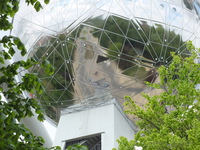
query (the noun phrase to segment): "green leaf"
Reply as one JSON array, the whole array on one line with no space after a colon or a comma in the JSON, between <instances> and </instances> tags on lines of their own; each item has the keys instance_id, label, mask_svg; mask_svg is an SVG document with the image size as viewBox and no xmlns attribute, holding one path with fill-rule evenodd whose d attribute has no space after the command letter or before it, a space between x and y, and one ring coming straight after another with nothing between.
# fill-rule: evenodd
<instances>
[{"instance_id":1,"label":"green leaf","mask_svg":"<svg viewBox=\"0 0 200 150\"><path fill-rule=\"evenodd\" d=\"M8 36L4 36L1 41L2 43L6 43L10 40Z\"/></svg>"},{"instance_id":2,"label":"green leaf","mask_svg":"<svg viewBox=\"0 0 200 150\"><path fill-rule=\"evenodd\" d=\"M49 0L44 0L44 3L47 4L51 1Z\"/></svg>"},{"instance_id":3,"label":"green leaf","mask_svg":"<svg viewBox=\"0 0 200 150\"><path fill-rule=\"evenodd\" d=\"M8 52L12 57L15 53L15 49L14 51L13 47L10 47L9 51Z\"/></svg>"},{"instance_id":4,"label":"green leaf","mask_svg":"<svg viewBox=\"0 0 200 150\"><path fill-rule=\"evenodd\" d=\"M20 40L17 45L17 47L20 51L21 50L25 49L24 45Z\"/></svg>"},{"instance_id":5,"label":"green leaf","mask_svg":"<svg viewBox=\"0 0 200 150\"><path fill-rule=\"evenodd\" d=\"M36 109L36 111L34 111L38 114L41 114L42 112L42 110L40 109Z\"/></svg>"},{"instance_id":6,"label":"green leaf","mask_svg":"<svg viewBox=\"0 0 200 150\"><path fill-rule=\"evenodd\" d=\"M6 60L9 59L11 59L11 57L7 52L3 51L3 55Z\"/></svg>"},{"instance_id":7,"label":"green leaf","mask_svg":"<svg viewBox=\"0 0 200 150\"><path fill-rule=\"evenodd\" d=\"M32 141L33 139L32 135L31 134L27 134L26 137L27 142L28 141Z\"/></svg>"},{"instance_id":8,"label":"green leaf","mask_svg":"<svg viewBox=\"0 0 200 150\"><path fill-rule=\"evenodd\" d=\"M37 118L38 118L39 121L44 121L45 119L43 114L39 114Z\"/></svg>"},{"instance_id":9,"label":"green leaf","mask_svg":"<svg viewBox=\"0 0 200 150\"><path fill-rule=\"evenodd\" d=\"M21 51L21 55L24 56L28 53L27 52L25 48L24 47Z\"/></svg>"},{"instance_id":10,"label":"green leaf","mask_svg":"<svg viewBox=\"0 0 200 150\"><path fill-rule=\"evenodd\" d=\"M17 5L16 4L13 8L13 10L15 13L19 10L19 6Z\"/></svg>"},{"instance_id":11,"label":"green leaf","mask_svg":"<svg viewBox=\"0 0 200 150\"><path fill-rule=\"evenodd\" d=\"M31 4L34 5L34 3L38 0L30 0Z\"/></svg>"},{"instance_id":12,"label":"green leaf","mask_svg":"<svg viewBox=\"0 0 200 150\"><path fill-rule=\"evenodd\" d=\"M2 57L0 57L0 63L2 64L6 63L4 61L4 58Z\"/></svg>"},{"instance_id":13,"label":"green leaf","mask_svg":"<svg viewBox=\"0 0 200 150\"><path fill-rule=\"evenodd\" d=\"M14 44L17 45L20 43L20 39L17 37L13 37Z\"/></svg>"},{"instance_id":14,"label":"green leaf","mask_svg":"<svg viewBox=\"0 0 200 150\"><path fill-rule=\"evenodd\" d=\"M42 6L39 1L37 1L34 6L35 10L38 12L42 7Z\"/></svg>"},{"instance_id":15,"label":"green leaf","mask_svg":"<svg viewBox=\"0 0 200 150\"><path fill-rule=\"evenodd\" d=\"M4 121L7 117L6 116L3 112L0 112L0 122Z\"/></svg>"}]
</instances>

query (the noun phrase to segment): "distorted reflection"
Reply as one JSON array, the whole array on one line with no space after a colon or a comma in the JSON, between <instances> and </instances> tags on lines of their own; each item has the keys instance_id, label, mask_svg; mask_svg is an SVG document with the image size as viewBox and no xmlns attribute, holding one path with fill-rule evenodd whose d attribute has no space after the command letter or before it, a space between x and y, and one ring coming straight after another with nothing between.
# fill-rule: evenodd
<instances>
[{"instance_id":1,"label":"distorted reflection","mask_svg":"<svg viewBox=\"0 0 200 150\"><path fill-rule=\"evenodd\" d=\"M156 82L158 75L157 68L162 65L168 65L171 60L170 52L180 53L184 58L188 53L184 41L176 28L166 28L165 24L154 22L148 20L134 19L130 19L114 15L109 15L105 20L105 16L101 16L91 17L70 30L65 30L61 33L54 35L44 35L35 43L29 56L34 58L39 62L44 55L56 69L55 73L52 77L46 76L40 66L36 66L30 71L37 72L42 81L43 86L45 90L42 95L37 95L37 99L39 100L48 116L56 121L58 121L61 110L72 105L82 103L87 101L87 105L108 99L109 96L117 98L122 105L124 95L137 95L147 88L144 83L145 81L152 82Z\"/></svg>"}]
</instances>

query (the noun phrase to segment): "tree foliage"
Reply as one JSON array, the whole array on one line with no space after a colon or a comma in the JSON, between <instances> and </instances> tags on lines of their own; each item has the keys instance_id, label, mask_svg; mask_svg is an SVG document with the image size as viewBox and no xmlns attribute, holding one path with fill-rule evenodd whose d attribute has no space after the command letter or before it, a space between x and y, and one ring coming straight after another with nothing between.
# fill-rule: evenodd
<instances>
[{"instance_id":1,"label":"tree foliage","mask_svg":"<svg viewBox=\"0 0 200 150\"><path fill-rule=\"evenodd\" d=\"M159 74L160 82L157 84L146 83L154 89L161 89L164 91L158 95L150 96L144 92L143 95L147 100L147 102L143 108L139 107L130 96L126 96L126 101L125 105L127 108L126 113L131 114L138 117L139 121L137 121L137 124L140 129L138 133L135 135L134 140L130 141L123 137L118 140L119 146L118 150L131 150L127 147L130 146L134 149L134 146L139 146L146 150L161 150L159 149L168 150L199 150L200 148L200 90L197 88L200 83L200 64L196 63L193 61L199 59L198 53L200 52L200 49L194 47L191 41L187 43L187 48L192 53L190 57L183 58L179 55L172 53L173 61L168 67L162 66L159 69Z\"/></svg>"},{"instance_id":2,"label":"tree foliage","mask_svg":"<svg viewBox=\"0 0 200 150\"><path fill-rule=\"evenodd\" d=\"M42 110L39 104L36 100L32 98L24 97L24 92L34 93L35 92L41 93L43 89L40 80L36 74L25 73L22 78L21 82L17 82L16 77L19 73L20 70L26 70L38 63L33 59L29 59L25 61L24 60L18 61L8 65L5 65L5 61L11 60L15 53L15 48L21 51L22 56L26 55L27 51L24 45L19 38L11 35L6 35L0 40L0 44L2 45L3 49L0 53L0 90L1 95L0 96L1 100L0 101L0 149L5 150L13 150L17 149L30 150L41 150L48 149L43 147L44 141L42 137L34 136L32 132L24 125L19 123L22 118L29 117L33 116L33 109L38 116L38 121L44 121L44 116ZM12 23L9 18L15 15L19 8L19 0L3 0L0 4L0 30L8 30L12 29ZM42 7L41 3L37 0L26 0L26 3L32 5L38 12ZM46 69L46 73L52 74L54 69L52 67L44 58L43 60L42 67ZM49 0L44 0L45 4L49 3ZM3 101L3 95L8 101ZM53 147L52 149L59 149L59 147Z\"/></svg>"}]
</instances>

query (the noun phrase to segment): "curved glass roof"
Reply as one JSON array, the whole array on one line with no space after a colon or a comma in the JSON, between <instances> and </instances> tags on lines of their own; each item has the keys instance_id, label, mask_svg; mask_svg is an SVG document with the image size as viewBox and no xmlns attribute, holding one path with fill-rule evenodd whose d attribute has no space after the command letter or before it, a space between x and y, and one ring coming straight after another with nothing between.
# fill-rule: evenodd
<instances>
[{"instance_id":1,"label":"curved glass roof","mask_svg":"<svg viewBox=\"0 0 200 150\"><path fill-rule=\"evenodd\" d=\"M44 7L44 9L38 13L31 9L24 7L25 9L19 12L14 21L14 28L13 33L21 38L29 50L29 57L34 57L37 61L41 62L41 57L45 56L52 64L56 69L53 76L46 76L43 69L39 66L33 67L31 71L37 72L42 81L45 91L40 95L35 95L45 110L46 114L51 118L55 120L59 120L60 110L67 108L77 108L94 106L104 102L110 98L116 98L120 104L122 104L124 95L131 95L141 107L146 101L140 96L141 92L148 92L155 94L161 92L147 88L143 81L158 82L159 78L157 68L161 65L168 65L171 60L170 52L180 53L184 57L189 54L186 48L185 41L192 40L197 47L200 42L200 19L200 1L180 0L83 0L57 0Z\"/></svg>"}]
</instances>

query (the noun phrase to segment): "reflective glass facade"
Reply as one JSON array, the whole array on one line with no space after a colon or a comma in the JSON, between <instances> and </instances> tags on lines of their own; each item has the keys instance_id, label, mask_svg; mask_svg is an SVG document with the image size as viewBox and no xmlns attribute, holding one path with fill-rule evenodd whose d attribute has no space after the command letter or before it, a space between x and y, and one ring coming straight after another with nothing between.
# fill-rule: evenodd
<instances>
[{"instance_id":1,"label":"reflective glass facade","mask_svg":"<svg viewBox=\"0 0 200 150\"><path fill-rule=\"evenodd\" d=\"M40 62L42 57L46 57L52 64L55 68L55 74L52 76L45 75L43 70L40 65L33 67L30 71L38 73L45 90L41 95L35 95L45 110L46 114L54 120L58 120L60 114L60 110L73 106L73 109L79 109L98 105L110 98L115 97L122 105L124 95L131 95L141 107L146 101L140 96L141 92L147 92L155 94L160 92L148 88L143 81L153 82L157 82L159 79L157 68L162 65L168 65L171 60L170 52L175 52L180 54L185 58L188 54L185 43L187 40L192 40L196 46L200 46L200 0L58 0L53 1L38 13L31 9L26 7L15 16L13 33L21 38L29 50L29 57L33 57Z\"/></svg>"}]
</instances>

